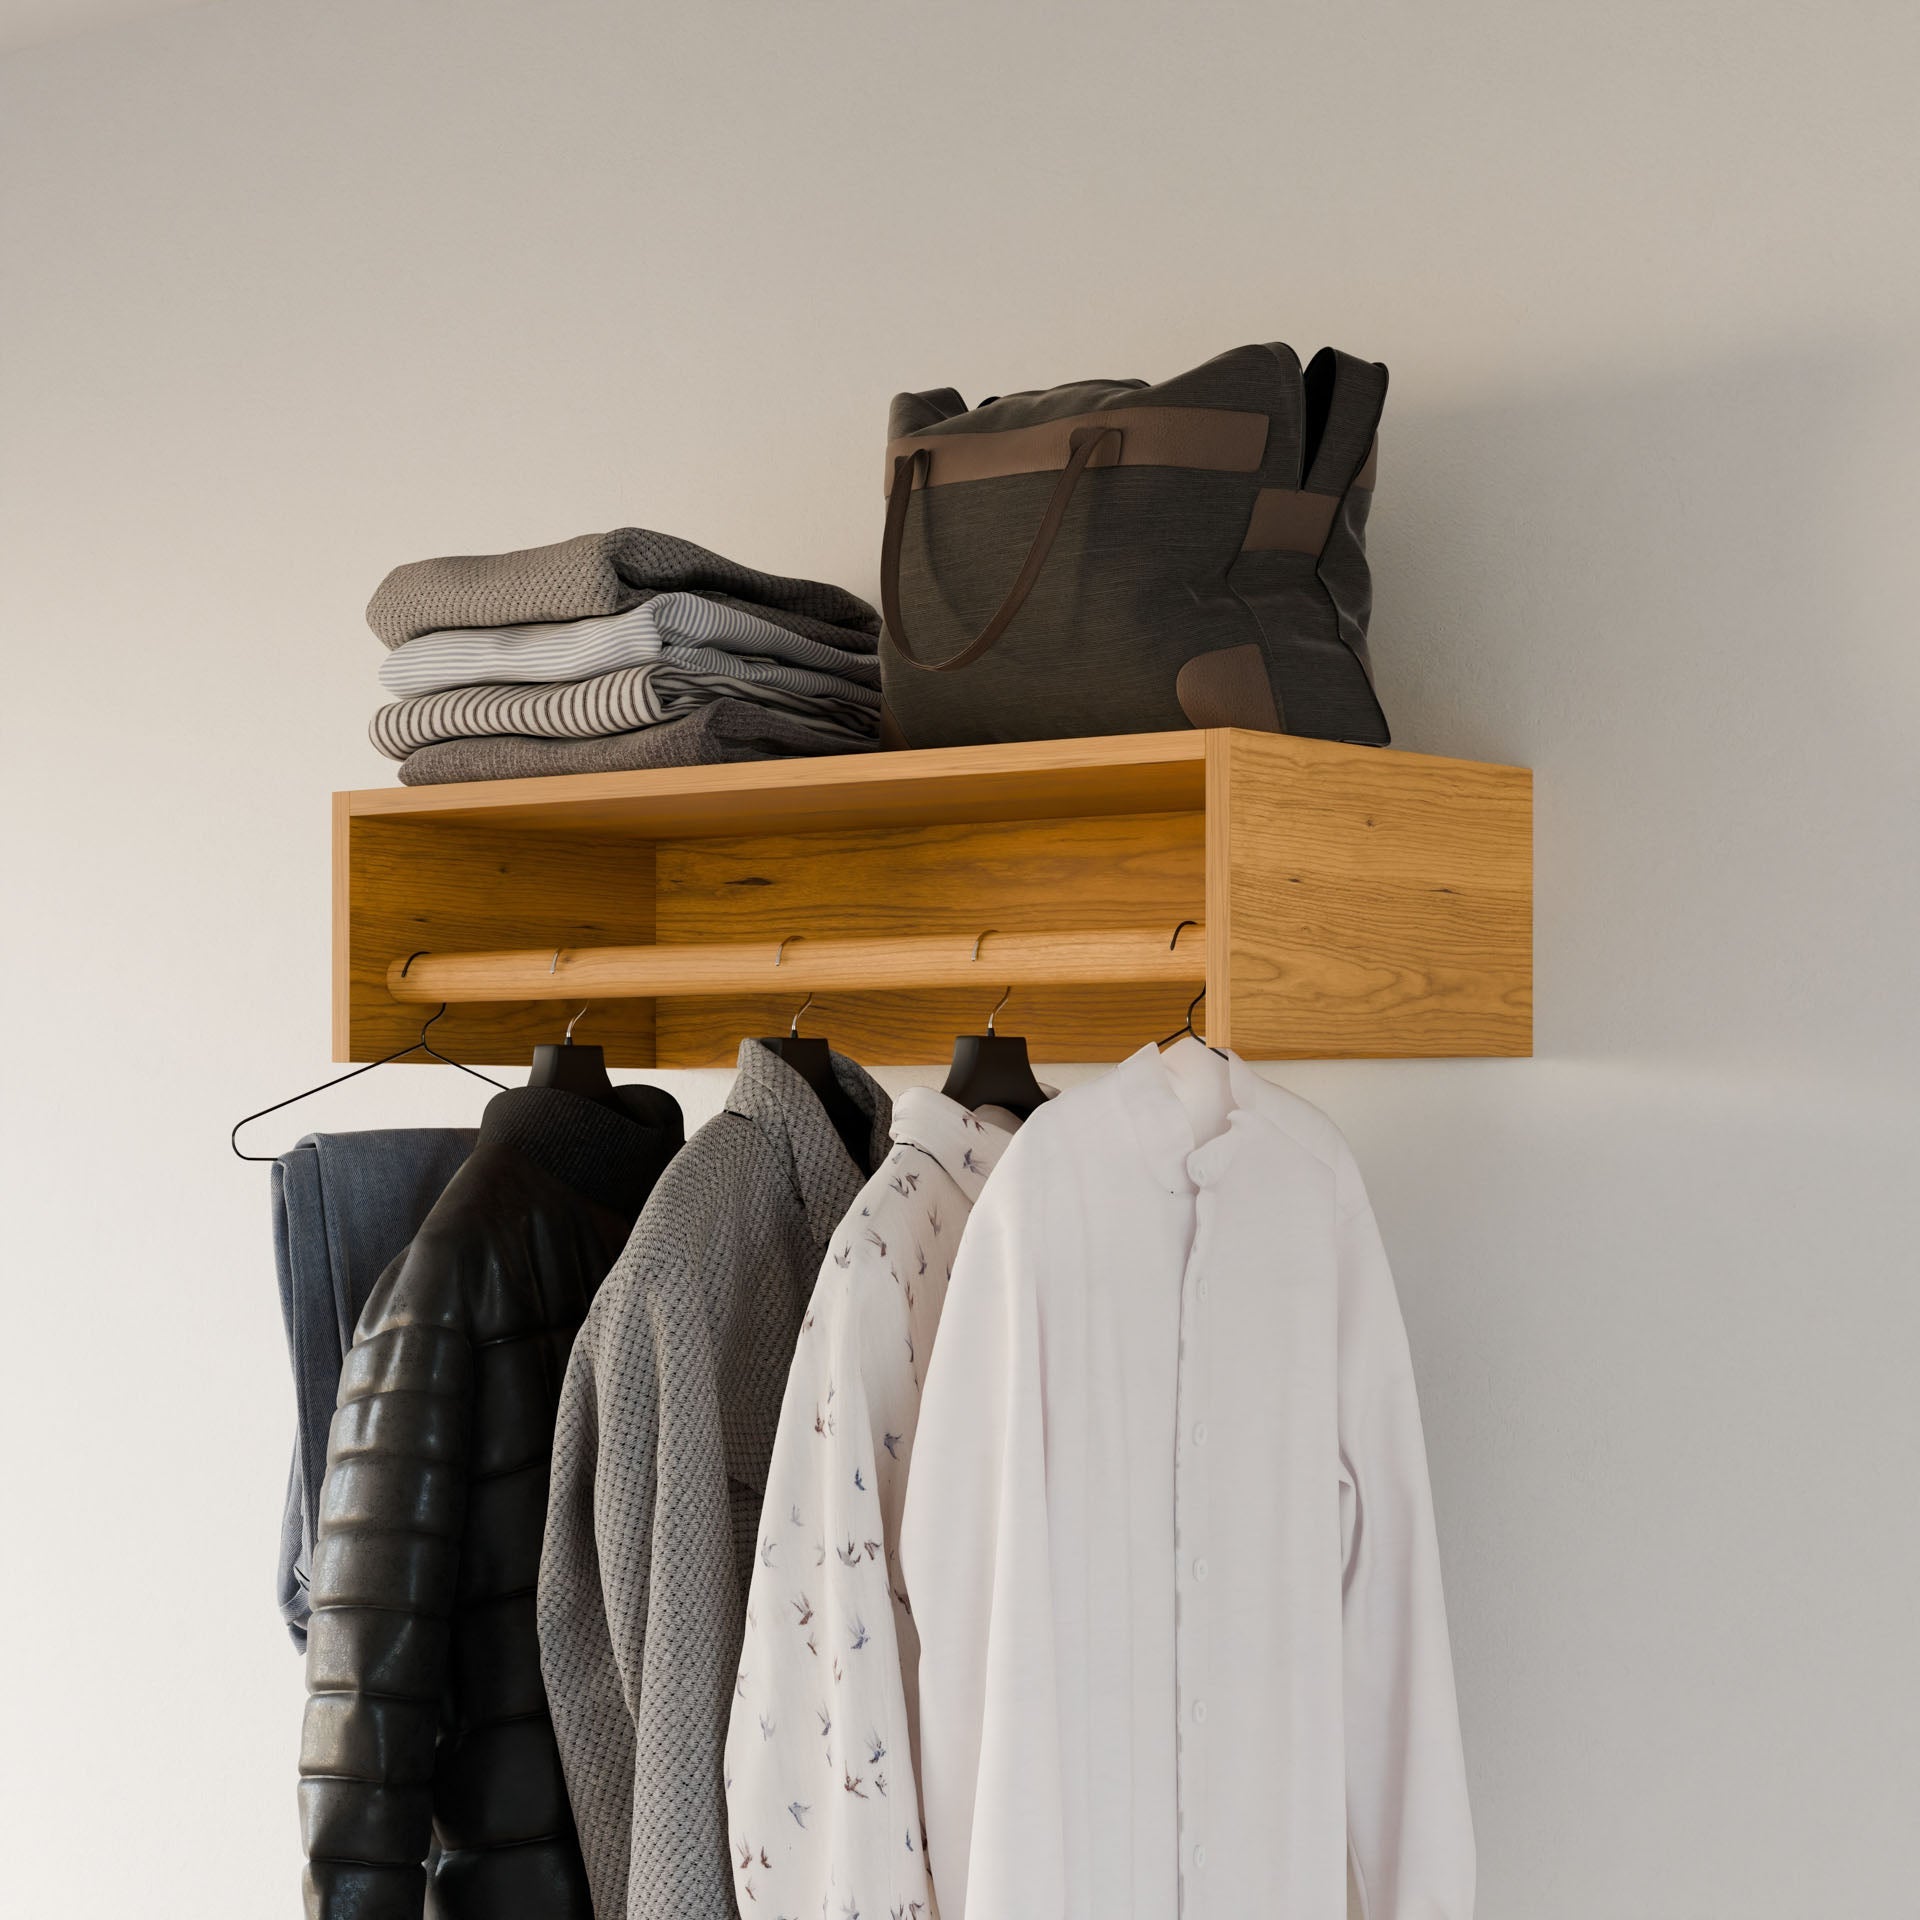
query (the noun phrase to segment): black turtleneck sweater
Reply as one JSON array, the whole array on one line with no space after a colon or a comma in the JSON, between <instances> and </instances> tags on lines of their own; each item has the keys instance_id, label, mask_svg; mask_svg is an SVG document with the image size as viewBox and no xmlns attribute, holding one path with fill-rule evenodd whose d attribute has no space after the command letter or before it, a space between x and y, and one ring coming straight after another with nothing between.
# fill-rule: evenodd
<instances>
[{"instance_id":1,"label":"black turtleneck sweater","mask_svg":"<svg viewBox=\"0 0 1920 1920\"><path fill-rule=\"evenodd\" d=\"M626 1116L569 1092L527 1087L499 1094L486 1109L475 1150L368 1300L342 1373L313 1558L301 1792L309 1920L421 1920L432 1841L434 1911L450 1920L593 1920L590 1900L541 1679L535 1607L557 1399L575 1334L654 1184L685 1137L678 1103L656 1088L623 1088Z\"/></svg>"}]
</instances>

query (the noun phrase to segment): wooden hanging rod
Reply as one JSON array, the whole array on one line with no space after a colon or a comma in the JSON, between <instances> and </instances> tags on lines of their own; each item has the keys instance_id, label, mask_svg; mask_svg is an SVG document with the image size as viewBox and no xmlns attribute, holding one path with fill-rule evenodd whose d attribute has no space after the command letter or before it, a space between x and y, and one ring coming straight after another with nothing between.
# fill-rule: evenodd
<instances>
[{"instance_id":1,"label":"wooden hanging rod","mask_svg":"<svg viewBox=\"0 0 1920 1920\"><path fill-rule=\"evenodd\" d=\"M1201 982L1205 976L1205 928L1191 919L1176 933L1173 927L858 938L807 938L708 945L641 945L458 953L421 952L388 965L386 983L394 999L415 1004L710 996L761 993L927 989L974 985L1023 986Z\"/></svg>"}]
</instances>

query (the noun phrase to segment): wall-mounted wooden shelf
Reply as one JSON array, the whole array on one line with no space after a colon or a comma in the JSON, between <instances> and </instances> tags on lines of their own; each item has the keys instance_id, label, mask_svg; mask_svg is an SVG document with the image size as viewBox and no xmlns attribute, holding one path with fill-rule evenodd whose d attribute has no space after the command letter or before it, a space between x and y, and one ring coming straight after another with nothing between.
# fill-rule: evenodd
<instances>
[{"instance_id":1,"label":"wall-mounted wooden shelf","mask_svg":"<svg viewBox=\"0 0 1920 1920\"><path fill-rule=\"evenodd\" d=\"M874 1064L944 1061L956 1032L977 1030L1007 984L1017 986L1000 1028L1027 1034L1038 1059L1110 1060L1178 1027L1203 981L1207 1036L1252 1058L1525 1055L1531 1051L1531 775L1524 769L1229 729L336 794L334 1036L337 1059L374 1059L417 1034L423 1004L451 1003L434 1037L459 1058L511 1065L560 1032L560 1001L594 1004L577 1031L627 1067L728 1064L742 1035L783 1030L802 998L817 995L806 1026Z\"/></svg>"}]
</instances>

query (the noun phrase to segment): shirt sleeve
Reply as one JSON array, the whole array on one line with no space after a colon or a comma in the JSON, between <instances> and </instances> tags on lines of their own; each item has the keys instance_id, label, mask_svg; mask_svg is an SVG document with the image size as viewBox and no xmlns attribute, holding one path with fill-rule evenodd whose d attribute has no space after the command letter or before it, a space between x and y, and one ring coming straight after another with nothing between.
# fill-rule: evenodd
<instances>
[{"instance_id":1,"label":"shirt sleeve","mask_svg":"<svg viewBox=\"0 0 1920 1920\"><path fill-rule=\"evenodd\" d=\"M801 1334L783 1402L748 1602L746 1638L727 1740L727 1793L735 1888L742 1913L769 1905L778 1914L925 1913L929 1904L879 1485L885 1434L877 1423L865 1370L866 1354L897 1336L904 1370L906 1315L890 1272L861 1247L859 1234L844 1228L833 1244Z\"/></svg>"},{"instance_id":2,"label":"shirt sleeve","mask_svg":"<svg viewBox=\"0 0 1920 1920\"><path fill-rule=\"evenodd\" d=\"M813 1740L807 1668L817 1669L822 1632L819 1599L825 1574L824 1476L814 1425L827 1392L829 1372L814 1321L823 1308L824 1281L809 1308L786 1385L762 1512L762 1535L747 1596L746 1625L725 1750L725 1783L736 1895L747 1911L777 1884L781 1912L816 1914L823 1874L829 1755L824 1734Z\"/></svg>"},{"instance_id":3,"label":"shirt sleeve","mask_svg":"<svg viewBox=\"0 0 1920 1920\"><path fill-rule=\"evenodd\" d=\"M609 1477L607 1498L622 1508L620 1519L650 1538L652 1519L652 1449L619 1463L610 1476L602 1405L597 1314L591 1314L573 1346L559 1401L537 1601L541 1664L554 1729L596 1912L625 1915L635 1769L634 1714L615 1649L611 1598L602 1574L597 1524L603 1477ZM636 1629L645 1636L644 1607ZM632 1502L620 1499L620 1490L631 1490Z\"/></svg>"},{"instance_id":4,"label":"shirt sleeve","mask_svg":"<svg viewBox=\"0 0 1920 1920\"><path fill-rule=\"evenodd\" d=\"M1343 1658L1349 1854L1365 1920L1472 1920L1476 1867L1430 1487L1415 1385L1404 1327L1374 1215L1363 1201L1343 1219L1340 1244L1339 1411L1343 1537Z\"/></svg>"},{"instance_id":5,"label":"shirt sleeve","mask_svg":"<svg viewBox=\"0 0 1920 1920\"><path fill-rule=\"evenodd\" d=\"M432 1835L432 1790L463 1512L473 1368L466 1332L416 1310L404 1264L387 1276L367 1307L366 1332L346 1357L330 1436L312 1577L300 1791L309 1915L374 1920L419 1920L425 1896L424 1866Z\"/></svg>"},{"instance_id":6,"label":"shirt sleeve","mask_svg":"<svg viewBox=\"0 0 1920 1920\"><path fill-rule=\"evenodd\" d=\"M942 1313L938 1342L926 1380L902 1526L902 1562L920 1636L921 1785L933 1887L944 1914L1020 1914L1024 1920L1051 1920L1065 1912L1064 1818L1051 1589L1039 1315L1031 1234L1023 1230L1025 1162L1015 1142L967 1224Z\"/></svg>"},{"instance_id":7,"label":"shirt sleeve","mask_svg":"<svg viewBox=\"0 0 1920 1920\"><path fill-rule=\"evenodd\" d=\"M542 1668L596 1913L648 1920L728 1910L723 1780L713 1762L723 1747L741 1637L742 1600L712 1352L704 1311L692 1303L691 1280L702 1264L674 1247L653 1247L646 1260L622 1266L603 1288L573 1349L557 1427L539 1597Z\"/></svg>"},{"instance_id":8,"label":"shirt sleeve","mask_svg":"<svg viewBox=\"0 0 1920 1920\"><path fill-rule=\"evenodd\" d=\"M689 1914L725 1914L731 1906L722 1757L742 1646L745 1596L717 1381L720 1374L704 1309L688 1312L686 1283L669 1270L646 1294L627 1303L628 1317L643 1311L651 1324L676 1326L672 1340L628 1341L626 1352L647 1354L638 1368L629 1359L603 1388L624 1473L641 1457L650 1461L650 1529L644 1549L635 1522L641 1501L636 1489L621 1493L618 1512L602 1494L600 1548L609 1593L642 1596L609 1610L615 1659L633 1714L633 1735L641 1760L632 1800L628 1900L628 1920L678 1920Z\"/></svg>"}]
</instances>

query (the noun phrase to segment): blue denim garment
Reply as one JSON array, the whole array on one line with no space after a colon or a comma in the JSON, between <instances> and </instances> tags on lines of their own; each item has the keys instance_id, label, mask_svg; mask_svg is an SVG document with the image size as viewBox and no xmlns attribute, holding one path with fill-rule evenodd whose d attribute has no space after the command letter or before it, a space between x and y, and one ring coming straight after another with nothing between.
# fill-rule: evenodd
<instances>
[{"instance_id":1,"label":"blue denim garment","mask_svg":"<svg viewBox=\"0 0 1920 1920\"><path fill-rule=\"evenodd\" d=\"M384 1269L406 1250L446 1185L472 1151L477 1135L473 1129L396 1129L304 1137L272 1166L272 1198L276 1267L295 1384L296 1433L282 1526L278 1568L278 1605L296 1646L305 1649L309 1613L308 1578L329 1436L343 1361L362 1307Z\"/></svg>"}]
</instances>

